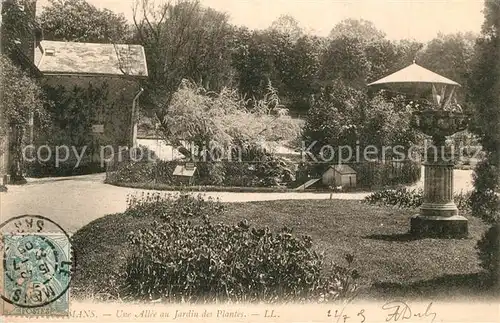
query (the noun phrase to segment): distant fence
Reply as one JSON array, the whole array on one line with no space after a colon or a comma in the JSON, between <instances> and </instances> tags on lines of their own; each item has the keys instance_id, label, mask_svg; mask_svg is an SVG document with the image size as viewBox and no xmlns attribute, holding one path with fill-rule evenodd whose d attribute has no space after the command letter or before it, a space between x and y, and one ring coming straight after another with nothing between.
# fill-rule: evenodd
<instances>
[{"instance_id":1,"label":"distant fence","mask_svg":"<svg viewBox=\"0 0 500 323\"><path fill-rule=\"evenodd\" d=\"M356 171L357 183L357 187L368 188L375 188L385 186L391 186L401 184L412 184L419 180L421 176L421 163L410 159L401 161L389 160L385 160L344 163ZM319 178L332 165L321 163L311 163L299 166L298 176L303 182L308 178Z\"/></svg>"}]
</instances>

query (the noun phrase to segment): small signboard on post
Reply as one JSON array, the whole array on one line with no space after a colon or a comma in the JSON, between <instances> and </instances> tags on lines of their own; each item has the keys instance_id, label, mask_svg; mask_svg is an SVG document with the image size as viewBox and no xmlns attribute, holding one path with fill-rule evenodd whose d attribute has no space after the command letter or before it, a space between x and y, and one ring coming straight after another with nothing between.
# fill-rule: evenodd
<instances>
[{"instance_id":1,"label":"small signboard on post","mask_svg":"<svg viewBox=\"0 0 500 323\"><path fill-rule=\"evenodd\" d=\"M192 183L194 177L196 172L196 168L195 164L191 162L188 162L183 165L177 165L173 173L173 176L176 177L183 182Z\"/></svg>"},{"instance_id":2,"label":"small signboard on post","mask_svg":"<svg viewBox=\"0 0 500 323\"><path fill-rule=\"evenodd\" d=\"M194 176L194 174L196 170L196 168L193 163L188 163L184 165L177 165L173 173L174 176L190 177Z\"/></svg>"},{"instance_id":3,"label":"small signboard on post","mask_svg":"<svg viewBox=\"0 0 500 323\"><path fill-rule=\"evenodd\" d=\"M104 133L104 125L102 124L94 124L96 125L92 125L92 132L95 133Z\"/></svg>"}]
</instances>

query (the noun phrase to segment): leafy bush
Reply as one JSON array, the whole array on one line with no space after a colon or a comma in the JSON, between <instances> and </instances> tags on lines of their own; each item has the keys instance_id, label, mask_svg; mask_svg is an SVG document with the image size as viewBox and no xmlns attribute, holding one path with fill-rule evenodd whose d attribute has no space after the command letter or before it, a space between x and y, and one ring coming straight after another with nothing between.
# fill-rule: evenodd
<instances>
[{"instance_id":1,"label":"leafy bush","mask_svg":"<svg viewBox=\"0 0 500 323\"><path fill-rule=\"evenodd\" d=\"M366 203L390 206L394 206L402 208L419 208L423 202L423 189L418 189L399 188L395 189L387 189L374 192L363 199ZM454 200L459 210L466 211L470 210L471 200L471 192L455 194Z\"/></svg>"},{"instance_id":2,"label":"leafy bush","mask_svg":"<svg viewBox=\"0 0 500 323\"><path fill-rule=\"evenodd\" d=\"M252 228L245 219L236 225L216 224L211 221L224 211L218 201L206 201L200 196L182 195L178 198L170 196L161 197L152 195L129 203L129 212L159 216L151 227L132 232L129 236L134 253L127 259L125 271L125 281L122 289L125 296L135 299L162 299L170 301L204 302L225 301L248 302L257 301L270 302L318 300L325 301L353 297L357 289L358 272L352 268L353 256L346 256L349 267L342 267L334 264L324 266L323 257L312 249L312 239L308 236L295 237L289 228L284 228L278 232L273 232L267 228L262 229Z\"/></svg>"},{"instance_id":3,"label":"leafy bush","mask_svg":"<svg viewBox=\"0 0 500 323\"><path fill-rule=\"evenodd\" d=\"M154 168L155 164L150 162L124 162L117 166L113 171L107 170L107 179L106 179L108 183L147 183L152 182L155 178L154 173L155 175Z\"/></svg>"},{"instance_id":4,"label":"leafy bush","mask_svg":"<svg viewBox=\"0 0 500 323\"><path fill-rule=\"evenodd\" d=\"M487 223L491 225L490 229L484 234L481 240L479 240L476 246L480 261L481 266L488 274L492 283L498 285L500 273L499 267L500 261L500 248L499 244L500 238L500 196L498 191L500 191L499 168L495 163L494 154L490 154L487 158L483 160L476 165L474 176L474 183L475 189L472 193L470 200L472 214L480 218Z\"/></svg>"},{"instance_id":5,"label":"leafy bush","mask_svg":"<svg viewBox=\"0 0 500 323\"><path fill-rule=\"evenodd\" d=\"M403 208L416 208L420 206L423 202L423 189L415 189L399 188L397 189L390 189L377 191L364 198L366 203L373 204L395 206Z\"/></svg>"},{"instance_id":6,"label":"leafy bush","mask_svg":"<svg viewBox=\"0 0 500 323\"><path fill-rule=\"evenodd\" d=\"M459 193L454 194L454 201L456 204L459 210L470 212L472 203L472 196L473 192L472 191L468 191L464 192L462 191Z\"/></svg>"},{"instance_id":7,"label":"leafy bush","mask_svg":"<svg viewBox=\"0 0 500 323\"><path fill-rule=\"evenodd\" d=\"M490 277L490 281L494 284L498 284L499 280L500 270L500 225L497 224L490 227L488 231L486 231L481 239L477 242L476 249L477 249L481 267L486 270Z\"/></svg>"},{"instance_id":8,"label":"leafy bush","mask_svg":"<svg viewBox=\"0 0 500 323\"><path fill-rule=\"evenodd\" d=\"M105 171L105 168L101 166L101 162L93 162L85 161L81 163L76 167L74 162L60 162L57 168L54 161L42 162L37 160L32 162L26 162L25 165L26 176L36 178L50 177L69 176L73 176L90 174L101 173Z\"/></svg>"},{"instance_id":9,"label":"leafy bush","mask_svg":"<svg viewBox=\"0 0 500 323\"><path fill-rule=\"evenodd\" d=\"M474 192L472 193L471 200L472 211L474 215L491 224L498 223L500 220L500 198L498 194L500 191L500 167L490 160L492 157L488 159L484 159L477 164L473 176L473 180L475 188Z\"/></svg>"},{"instance_id":10,"label":"leafy bush","mask_svg":"<svg viewBox=\"0 0 500 323\"><path fill-rule=\"evenodd\" d=\"M158 183L166 184L170 184L175 183L175 179L173 175L173 173L177 164L177 163L172 161L168 161L156 160L155 165L154 163L152 171L154 178L154 180Z\"/></svg>"},{"instance_id":11,"label":"leafy bush","mask_svg":"<svg viewBox=\"0 0 500 323\"><path fill-rule=\"evenodd\" d=\"M197 172L194 179L195 185L206 185L240 187L264 187L286 185L292 183L295 179L290 165L281 158L271 154L265 154L249 162L230 161L208 162L196 162ZM139 161L141 162L125 161L108 170L107 182L112 183L148 183L153 182L172 185L183 185L181 181L173 176L173 171L180 161L165 161L157 160L153 162Z\"/></svg>"},{"instance_id":12,"label":"leafy bush","mask_svg":"<svg viewBox=\"0 0 500 323\"><path fill-rule=\"evenodd\" d=\"M300 130L299 126L288 114L288 110L282 105L276 89L269 83L267 89L267 93L259 100L247 100L239 94L237 90L225 88L217 92L211 92L187 80L183 80L177 90L173 95L169 105L161 108L165 108L165 117L161 122L159 130L167 141L181 144L182 141L194 143L199 147L209 147L213 144L226 149L232 146L236 140L242 139L254 142L261 140L265 142L269 141L274 142L296 138Z\"/></svg>"},{"instance_id":13,"label":"leafy bush","mask_svg":"<svg viewBox=\"0 0 500 323\"><path fill-rule=\"evenodd\" d=\"M225 211L225 207L220 201L209 198L206 201L200 193L196 196L188 193L176 193L178 194L167 193L149 192L145 193L143 192L139 195L127 195L127 205L126 214L139 217L148 216L154 216L162 219L166 217L183 218L200 218L208 214L214 217L216 217Z\"/></svg>"},{"instance_id":14,"label":"leafy bush","mask_svg":"<svg viewBox=\"0 0 500 323\"><path fill-rule=\"evenodd\" d=\"M153 161L142 160L144 161L135 161L127 160L107 168L107 182L112 183L148 183L154 181L158 183L175 185L180 183L175 181L173 174L175 168L178 163L177 161L164 161L157 159Z\"/></svg>"}]
</instances>

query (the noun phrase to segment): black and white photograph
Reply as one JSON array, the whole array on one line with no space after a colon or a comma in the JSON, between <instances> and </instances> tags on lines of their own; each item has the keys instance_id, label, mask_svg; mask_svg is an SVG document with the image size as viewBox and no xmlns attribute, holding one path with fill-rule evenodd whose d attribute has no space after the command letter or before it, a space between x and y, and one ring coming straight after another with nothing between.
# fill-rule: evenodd
<instances>
[{"instance_id":1,"label":"black and white photograph","mask_svg":"<svg viewBox=\"0 0 500 323\"><path fill-rule=\"evenodd\" d=\"M500 0L2 0L0 28L0 323L23 322L258 322L377 323L500 322Z\"/></svg>"}]
</instances>

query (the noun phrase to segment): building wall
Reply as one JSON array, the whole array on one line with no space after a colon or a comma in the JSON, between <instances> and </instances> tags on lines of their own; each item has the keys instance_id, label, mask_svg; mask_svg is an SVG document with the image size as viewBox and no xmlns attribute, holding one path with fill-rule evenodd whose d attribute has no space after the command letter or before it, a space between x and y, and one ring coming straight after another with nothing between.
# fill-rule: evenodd
<instances>
[{"instance_id":1,"label":"building wall","mask_svg":"<svg viewBox=\"0 0 500 323\"><path fill-rule=\"evenodd\" d=\"M45 85L56 87L60 85L70 92L75 86L79 87L88 88L90 84L94 87L100 88L107 85L109 91L108 96L108 106L95 106L96 116L92 123L104 125L104 133L91 133L87 134L92 137L92 143L98 147L107 145L118 146L129 146L131 138L130 131L132 102L140 87L136 81L121 77L99 76L81 76L59 75L46 75L43 81Z\"/></svg>"},{"instance_id":2,"label":"building wall","mask_svg":"<svg viewBox=\"0 0 500 323\"><path fill-rule=\"evenodd\" d=\"M328 169L322 176L322 183L325 185L333 185L335 182L334 170L332 168L328 168Z\"/></svg>"},{"instance_id":3,"label":"building wall","mask_svg":"<svg viewBox=\"0 0 500 323\"><path fill-rule=\"evenodd\" d=\"M352 187L356 186L356 174L342 174L338 172L336 172L333 168L329 168L323 175L322 177L322 181L324 185L328 185L331 186L333 185L338 186L342 186L347 187L352 186Z\"/></svg>"},{"instance_id":4,"label":"building wall","mask_svg":"<svg viewBox=\"0 0 500 323\"><path fill-rule=\"evenodd\" d=\"M337 186L341 186L345 183L342 182L342 174L332 169L332 170L334 174L334 182L333 184Z\"/></svg>"},{"instance_id":5,"label":"building wall","mask_svg":"<svg viewBox=\"0 0 500 323\"><path fill-rule=\"evenodd\" d=\"M349 187L355 187L356 185L356 175L354 174L344 174L342 175L341 176L341 182L340 186Z\"/></svg>"}]
</instances>

